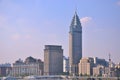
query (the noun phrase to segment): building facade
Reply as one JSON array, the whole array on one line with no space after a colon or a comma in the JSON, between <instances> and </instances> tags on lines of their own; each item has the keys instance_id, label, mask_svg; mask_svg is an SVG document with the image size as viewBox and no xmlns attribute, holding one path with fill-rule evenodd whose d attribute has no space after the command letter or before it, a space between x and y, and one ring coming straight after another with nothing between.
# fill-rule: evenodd
<instances>
[{"instance_id":1,"label":"building facade","mask_svg":"<svg viewBox=\"0 0 120 80\"><path fill-rule=\"evenodd\" d=\"M45 45L44 54L44 75L58 75L63 73L63 51L62 46L54 45Z\"/></svg>"},{"instance_id":2,"label":"building facade","mask_svg":"<svg viewBox=\"0 0 120 80\"><path fill-rule=\"evenodd\" d=\"M93 67L93 76L102 76L102 75L104 72L104 66L100 65L95 66L97 67Z\"/></svg>"},{"instance_id":3,"label":"building facade","mask_svg":"<svg viewBox=\"0 0 120 80\"><path fill-rule=\"evenodd\" d=\"M7 63L5 64L0 64L0 76L8 76L10 74L11 68L11 64Z\"/></svg>"},{"instance_id":4,"label":"building facade","mask_svg":"<svg viewBox=\"0 0 120 80\"><path fill-rule=\"evenodd\" d=\"M69 72L69 58L68 58L64 56L63 57L63 72Z\"/></svg>"},{"instance_id":5,"label":"building facade","mask_svg":"<svg viewBox=\"0 0 120 80\"><path fill-rule=\"evenodd\" d=\"M116 64L115 65L116 68L120 68L120 63Z\"/></svg>"},{"instance_id":6,"label":"building facade","mask_svg":"<svg viewBox=\"0 0 120 80\"><path fill-rule=\"evenodd\" d=\"M93 71L94 63L94 59L89 57L87 58L83 58L80 60L79 67L79 75L83 76L82 75L88 76L86 75L93 75Z\"/></svg>"},{"instance_id":7,"label":"building facade","mask_svg":"<svg viewBox=\"0 0 120 80\"><path fill-rule=\"evenodd\" d=\"M32 57L27 57L25 61L24 62L20 59L18 60L14 63L13 64L12 71L11 72L11 76L15 76L15 77L19 76L23 76L36 75L43 75L43 68L44 64L40 59L36 59Z\"/></svg>"},{"instance_id":8,"label":"building facade","mask_svg":"<svg viewBox=\"0 0 120 80\"><path fill-rule=\"evenodd\" d=\"M82 57L82 27L78 16L76 12L75 13L72 20L70 27L69 36L69 61L70 65L69 63L70 67L70 72L69 70L70 74L73 74L71 75L75 74L74 75L77 74L78 74L78 64L80 60Z\"/></svg>"},{"instance_id":9,"label":"building facade","mask_svg":"<svg viewBox=\"0 0 120 80\"><path fill-rule=\"evenodd\" d=\"M108 67L109 65L108 61L104 60L106 59L101 59L97 57L94 57L94 62L95 66L100 65L105 66L103 67Z\"/></svg>"}]
</instances>

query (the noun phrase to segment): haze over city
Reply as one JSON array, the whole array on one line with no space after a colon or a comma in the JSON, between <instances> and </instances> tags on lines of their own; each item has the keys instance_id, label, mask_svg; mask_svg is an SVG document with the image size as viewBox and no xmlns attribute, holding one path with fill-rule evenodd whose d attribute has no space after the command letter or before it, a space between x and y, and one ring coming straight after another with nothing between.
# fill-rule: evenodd
<instances>
[{"instance_id":1,"label":"haze over city","mask_svg":"<svg viewBox=\"0 0 120 80\"><path fill-rule=\"evenodd\" d=\"M91 0L93 1L87 0L56 0L5 0L0 0L0 63L4 63L8 62L12 63L16 61L16 60L20 58L24 60L26 57L31 56L42 59L43 61L44 53L44 45L61 45L64 50L64 56L68 56L68 40L69 27L71 23L71 20L76 10L78 15L81 20L82 25L83 29L83 48L82 46L83 52L83 57L87 57L90 56L103 58L107 60L108 60L108 56L109 52L112 56L111 57L112 61L116 62L120 62L119 60L120 54L120 42L119 44L120 38L119 36L120 32L120 0Z\"/></svg>"}]
</instances>

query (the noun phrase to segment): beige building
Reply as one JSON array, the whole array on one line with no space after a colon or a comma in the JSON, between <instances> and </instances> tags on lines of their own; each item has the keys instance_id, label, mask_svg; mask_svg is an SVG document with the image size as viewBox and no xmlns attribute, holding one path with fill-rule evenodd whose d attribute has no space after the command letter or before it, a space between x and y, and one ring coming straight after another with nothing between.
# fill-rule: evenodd
<instances>
[{"instance_id":1,"label":"beige building","mask_svg":"<svg viewBox=\"0 0 120 80\"><path fill-rule=\"evenodd\" d=\"M63 70L63 50L61 46L53 45L45 45L44 54L44 75L57 75L62 74Z\"/></svg>"},{"instance_id":2,"label":"beige building","mask_svg":"<svg viewBox=\"0 0 120 80\"><path fill-rule=\"evenodd\" d=\"M89 57L87 58L83 58L80 60L79 67L79 75L92 75L93 73L94 59Z\"/></svg>"},{"instance_id":3,"label":"beige building","mask_svg":"<svg viewBox=\"0 0 120 80\"><path fill-rule=\"evenodd\" d=\"M19 76L23 76L34 75L43 75L43 65L44 65L42 61L40 59L36 59L32 57L27 57L24 63L21 59L17 60L14 64L13 62L12 72L11 70L11 76L17 76L15 77Z\"/></svg>"},{"instance_id":4,"label":"beige building","mask_svg":"<svg viewBox=\"0 0 120 80\"><path fill-rule=\"evenodd\" d=\"M93 76L102 76L104 70L104 66L100 65L95 66L97 67L93 67Z\"/></svg>"}]
</instances>

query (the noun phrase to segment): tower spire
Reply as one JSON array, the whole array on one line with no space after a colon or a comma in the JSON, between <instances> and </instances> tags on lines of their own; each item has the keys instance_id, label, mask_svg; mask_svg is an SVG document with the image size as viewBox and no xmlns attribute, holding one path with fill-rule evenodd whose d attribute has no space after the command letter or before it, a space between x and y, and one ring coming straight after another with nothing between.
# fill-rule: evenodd
<instances>
[{"instance_id":1,"label":"tower spire","mask_svg":"<svg viewBox=\"0 0 120 80\"><path fill-rule=\"evenodd\" d=\"M109 63L111 60L111 54L109 52Z\"/></svg>"},{"instance_id":2,"label":"tower spire","mask_svg":"<svg viewBox=\"0 0 120 80\"><path fill-rule=\"evenodd\" d=\"M75 0L75 12L77 12L77 0Z\"/></svg>"},{"instance_id":3,"label":"tower spire","mask_svg":"<svg viewBox=\"0 0 120 80\"><path fill-rule=\"evenodd\" d=\"M71 25L72 26L76 26L77 25L81 26L80 20L78 15L77 14L76 10L72 20Z\"/></svg>"}]
</instances>

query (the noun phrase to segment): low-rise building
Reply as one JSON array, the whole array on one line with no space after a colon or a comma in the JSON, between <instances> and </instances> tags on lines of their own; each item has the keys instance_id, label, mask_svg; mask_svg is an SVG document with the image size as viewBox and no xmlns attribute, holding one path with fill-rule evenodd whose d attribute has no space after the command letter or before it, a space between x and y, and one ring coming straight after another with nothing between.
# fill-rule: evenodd
<instances>
[{"instance_id":1,"label":"low-rise building","mask_svg":"<svg viewBox=\"0 0 120 80\"><path fill-rule=\"evenodd\" d=\"M93 67L93 76L102 76L104 70L104 66L100 65L95 66L97 67Z\"/></svg>"},{"instance_id":2,"label":"low-rise building","mask_svg":"<svg viewBox=\"0 0 120 80\"><path fill-rule=\"evenodd\" d=\"M100 65L107 67L109 66L109 62L104 59L98 58L99 57L94 57L94 62L95 66Z\"/></svg>"},{"instance_id":3,"label":"low-rise building","mask_svg":"<svg viewBox=\"0 0 120 80\"><path fill-rule=\"evenodd\" d=\"M69 58L68 58L64 56L63 57L63 72L69 72Z\"/></svg>"},{"instance_id":4,"label":"low-rise building","mask_svg":"<svg viewBox=\"0 0 120 80\"><path fill-rule=\"evenodd\" d=\"M104 77L115 77L116 71L115 73L115 68L104 67L104 71L102 75Z\"/></svg>"},{"instance_id":5,"label":"low-rise building","mask_svg":"<svg viewBox=\"0 0 120 80\"><path fill-rule=\"evenodd\" d=\"M5 64L0 64L0 76L8 76L10 74L11 68L11 64L7 63Z\"/></svg>"},{"instance_id":6,"label":"low-rise building","mask_svg":"<svg viewBox=\"0 0 120 80\"><path fill-rule=\"evenodd\" d=\"M120 63L116 64L115 63L115 68L120 68Z\"/></svg>"},{"instance_id":7,"label":"low-rise building","mask_svg":"<svg viewBox=\"0 0 120 80\"><path fill-rule=\"evenodd\" d=\"M41 59L36 59L32 57L27 57L25 61L24 62L20 59L18 60L14 63L13 64L12 70L11 73L12 76L22 76L35 75L43 75L43 64L44 66L43 61L39 60Z\"/></svg>"}]
</instances>

